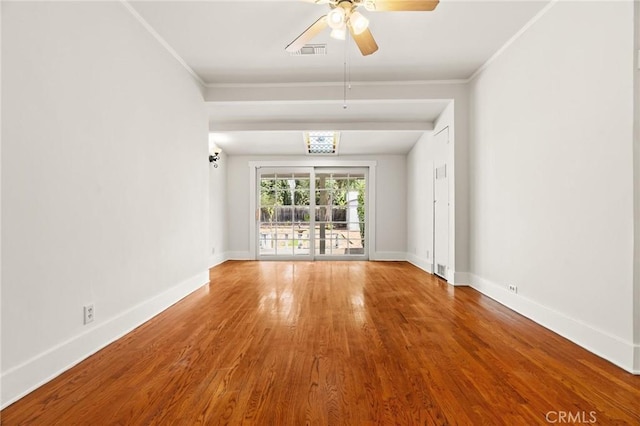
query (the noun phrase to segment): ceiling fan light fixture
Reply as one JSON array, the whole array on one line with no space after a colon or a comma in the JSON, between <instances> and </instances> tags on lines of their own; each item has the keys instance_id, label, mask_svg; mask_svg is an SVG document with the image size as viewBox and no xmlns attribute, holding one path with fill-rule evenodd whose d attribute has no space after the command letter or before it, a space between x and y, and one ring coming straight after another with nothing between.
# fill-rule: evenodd
<instances>
[{"instance_id":1,"label":"ceiling fan light fixture","mask_svg":"<svg viewBox=\"0 0 640 426\"><path fill-rule=\"evenodd\" d=\"M331 31L330 36L335 39L340 40L345 40L346 38L346 26L341 27L343 28L336 28Z\"/></svg>"},{"instance_id":2,"label":"ceiling fan light fixture","mask_svg":"<svg viewBox=\"0 0 640 426\"><path fill-rule=\"evenodd\" d=\"M365 8L370 11L375 11L376 9L376 7L375 0L364 0L363 3Z\"/></svg>"},{"instance_id":3,"label":"ceiling fan light fixture","mask_svg":"<svg viewBox=\"0 0 640 426\"><path fill-rule=\"evenodd\" d=\"M329 26L334 30L338 28L344 27L346 20L346 12L344 8L340 7L336 7L330 11L327 15L327 21Z\"/></svg>"},{"instance_id":4,"label":"ceiling fan light fixture","mask_svg":"<svg viewBox=\"0 0 640 426\"><path fill-rule=\"evenodd\" d=\"M354 34L359 35L367 29L369 25L369 20L357 11L354 11L349 18L349 22Z\"/></svg>"}]
</instances>

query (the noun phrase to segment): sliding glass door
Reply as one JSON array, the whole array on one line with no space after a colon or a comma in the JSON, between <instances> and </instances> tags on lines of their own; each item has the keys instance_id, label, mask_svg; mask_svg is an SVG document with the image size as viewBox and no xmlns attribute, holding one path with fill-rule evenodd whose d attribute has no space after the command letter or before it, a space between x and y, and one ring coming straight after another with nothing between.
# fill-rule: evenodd
<instances>
[{"instance_id":1,"label":"sliding glass door","mask_svg":"<svg viewBox=\"0 0 640 426\"><path fill-rule=\"evenodd\" d=\"M258 186L257 245L259 259L298 259L302 260L323 259L367 259L366 235L367 201L367 169L330 169L322 168L288 169L267 169L260 169L258 176Z\"/></svg>"},{"instance_id":2,"label":"sliding glass door","mask_svg":"<svg viewBox=\"0 0 640 426\"><path fill-rule=\"evenodd\" d=\"M265 171L259 175L259 210L258 245L260 257L294 257L311 259L311 247L311 171Z\"/></svg>"}]
</instances>

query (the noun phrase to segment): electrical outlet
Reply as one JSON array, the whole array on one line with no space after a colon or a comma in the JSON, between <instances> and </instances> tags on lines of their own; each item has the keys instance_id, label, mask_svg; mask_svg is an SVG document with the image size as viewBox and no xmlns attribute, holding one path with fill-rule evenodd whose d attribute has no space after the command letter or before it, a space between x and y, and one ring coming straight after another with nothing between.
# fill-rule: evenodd
<instances>
[{"instance_id":1,"label":"electrical outlet","mask_svg":"<svg viewBox=\"0 0 640 426\"><path fill-rule=\"evenodd\" d=\"M430 251L428 250L427 249L426 254L427 259L430 259Z\"/></svg>"},{"instance_id":2,"label":"electrical outlet","mask_svg":"<svg viewBox=\"0 0 640 426\"><path fill-rule=\"evenodd\" d=\"M215 254L215 248L214 246L211 250L211 254Z\"/></svg>"},{"instance_id":3,"label":"electrical outlet","mask_svg":"<svg viewBox=\"0 0 640 426\"><path fill-rule=\"evenodd\" d=\"M85 325L93 321L95 312L94 311L94 304L84 305L84 323Z\"/></svg>"},{"instance_id":4,"label":"electrical outlet","mask_svg":"<svg viewBox=\"0 0 640 426\"><path fill-rule=\"evenodd\" d=\"M517 286L512 284L511 283L508 287L509 291L513 293L516 293L517 295Z\"/></svg>"}]
</instances>

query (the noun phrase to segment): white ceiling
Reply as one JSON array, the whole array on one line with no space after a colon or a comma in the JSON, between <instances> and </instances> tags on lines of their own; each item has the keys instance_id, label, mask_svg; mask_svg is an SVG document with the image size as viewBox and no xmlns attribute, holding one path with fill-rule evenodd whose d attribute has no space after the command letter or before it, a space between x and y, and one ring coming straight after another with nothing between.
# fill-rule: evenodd
<instances>
[{"instance_id":1,"label":"white ceiling","mask_svg":"<svg viewBox=\"0 0 640 426\"><path fill-rule=\"evenodd\" d=\"M305 145L302 131L247 131L234 132L212 133L211 138L222 151L234 155L305 155ZM341 131L338 149L339 155L386 154L406 154L424 132L420 131L363 131Z\"/></svg>"},{"instance_id":2,"label":"white ceiling","mask_svg":"<svg viewBox=\"0 0 640 426\"><path fill-rule=\"evenodd\" d=\"M353 43L330 39L327 29L311 43L327 43L327 56L290 56L283 48L329 9L329 5L318 5L301 0L273 1L208 0L204 1L136 1L130 3L142 17L207 85L218 87L230 85L343 82L345 57L348 63L350 79L355 82L378 81L404 82L409 81L467 79L545 6L548 0L522 1L442 0L434 12L370 12L361 7L360 11L370 19L370 28L380 48L372 55L363 58ZM228 134L226 146L220 146L229 154L301 154L302 145L299 127L315 125L317 129L334 124L352 131L344 135L340 145L340 154L406 153L424 131L416 131L425 123L432 123L448 103L443 101L349 102L346 111L339 102L324 102L306 99L302 102L279 102L266 105L253 102L222 102L209 104L210 129ZM361 123L383 123L373 129ZM397 143L389 143L397 131ZM258 135L262 129L269 134Z\"/></svg>"},{"instance_id":3,"label":"white ceiling","mask_svg":"<svg viewBox=\"0 0 640 426\"><path fill-rule=\"evenodd\" d=\"M304 155L303 130L340 130L341 135L338 153L342 155L373 154L406 154L425 131L432 129L432 124L447 105L448 101L421 100L361 101L348 100L346 110L342 102L328 101L250 102L231 103L227 102L208 102L208 111L210 119L210 129L214 129L212 140L226 153L234 155Z\"/></svg>"}]
</instances>

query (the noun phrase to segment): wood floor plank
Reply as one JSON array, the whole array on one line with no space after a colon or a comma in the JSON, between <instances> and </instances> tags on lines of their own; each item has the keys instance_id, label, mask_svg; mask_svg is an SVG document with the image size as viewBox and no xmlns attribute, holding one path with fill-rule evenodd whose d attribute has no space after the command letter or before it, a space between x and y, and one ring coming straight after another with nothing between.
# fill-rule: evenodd
<instances>
[{"instance_id":1,"label":"wood floor plank","mask_svg":"<svg viewBox=\"0 0 640 426\"><path fill-rule=\"evenodd\" d=\"M526 425L547 424L547 412L565 412L589 421L592 411L599 424L640 425L640 377L630 374L469 288L455 288L405 262L226 262L210 271L211 283L65 373L0 412L2 425L83 425L87 424L159 425L171 424L336 425Z\"/></svg>"}]
</instances>

